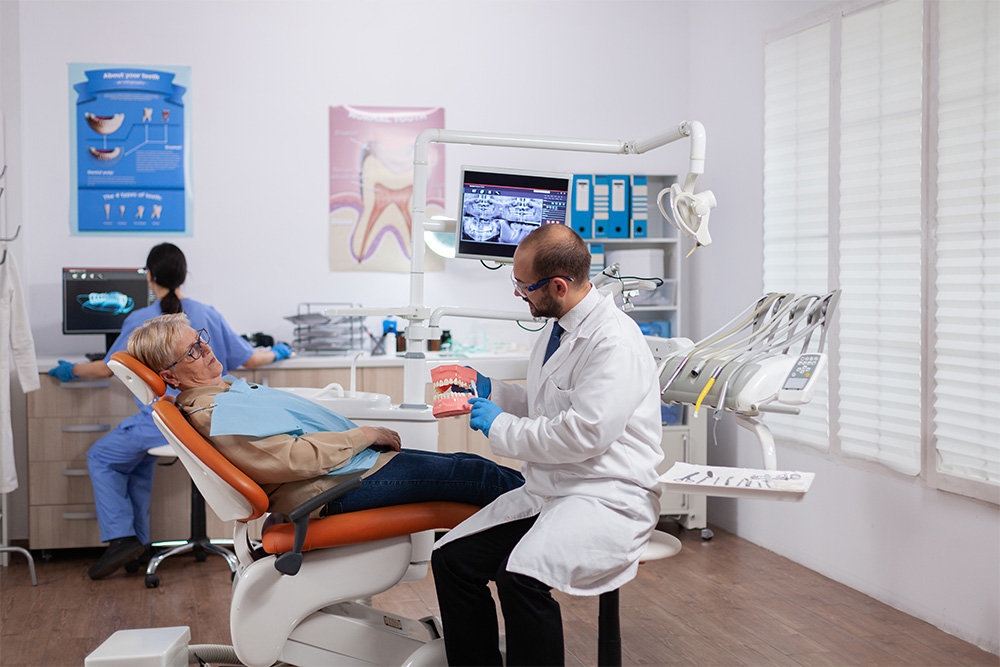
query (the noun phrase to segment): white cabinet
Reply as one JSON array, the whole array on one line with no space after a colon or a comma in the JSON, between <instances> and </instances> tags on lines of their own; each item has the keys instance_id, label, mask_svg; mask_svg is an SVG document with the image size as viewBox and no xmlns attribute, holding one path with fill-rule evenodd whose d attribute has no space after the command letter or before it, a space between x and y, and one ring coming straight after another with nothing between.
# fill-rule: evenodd
<instances>
[{"instance_id":1,"label":"white cabinet","mask_svg":"<svg viewBox=\"0 0 1000 667\"><path fill-rule=\"evenodd\" d=\"M702 411L696 418L692 406L685 406L683 423L675 425L663 425L661 445L664 452L664 459L657 469L658 474L666 472L677 461L699 464L707 464L707 450L706 411ZM707 525L707 496L676 493L664 493L661 498L661 516L675 517L686 529L704 529Z\"/></svg>"},{"instance_id":2,"label":"white cabinet","mask_svg":"<svg viewBox=\"0 0 1000 667\"><path fill-rule=\"evenodd\" d=\"M65 384L43 373L40 390L27 394L28 426L28 453L29 543L31 550L101 546L92 488L87 467L86 452L93 443L138 409L132 396L122 383L113 378L97 380L75 380ZM190 532L190 480L182 465L156 465L150 513L152 541L186 538ZM229 537L232 533L231 525L224 524L208 511L208 529L210 537Z\"/></svg>"}]
</instances>

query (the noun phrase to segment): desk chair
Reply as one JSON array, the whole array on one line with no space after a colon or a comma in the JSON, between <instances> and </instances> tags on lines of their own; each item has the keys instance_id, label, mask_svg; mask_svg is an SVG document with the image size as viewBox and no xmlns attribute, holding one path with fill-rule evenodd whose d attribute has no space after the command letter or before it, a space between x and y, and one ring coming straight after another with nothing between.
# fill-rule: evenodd
<instances>
[{"instance_id":1,"label":"desk chair","mask_svg":"<svg viewBox=\"0 0 1000 667\"><path fill-rule=\"evenodd\" d=\"M185 541L164 541L152 543L152 547L165 549L152 556L146 567L145 584L147 588L155 588L159 586L160 580L157 570L164 560L175 555L192 552L198 562L203 562L212 552L225 558L233 574L235 574L238 564L235 554L225 546L232 546L232 539L209 539L207 532L207 512L204 498L195 484L191 481L190 502L190 537ZM177 459L177 454L170 444L151 448L148 453L164 459ZM133 571L139 569L137 565L125 565Z\"/></svg>"}]
</instances>

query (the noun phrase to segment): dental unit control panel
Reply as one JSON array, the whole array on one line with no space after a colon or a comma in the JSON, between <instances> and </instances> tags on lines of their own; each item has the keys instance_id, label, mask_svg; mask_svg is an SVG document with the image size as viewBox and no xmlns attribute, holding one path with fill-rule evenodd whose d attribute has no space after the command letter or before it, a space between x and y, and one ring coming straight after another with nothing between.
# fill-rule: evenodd
<instances>
[{"instance_id":1,"label":"dental unit control panel","mask_svg":"<svg viewBox=\"0 0 1000 667\"><path fill-rule=\"evenodd\" d=\"M805 404L811 401L817 383L827 365L826 355L819 353L810 353L801 355L788 375L778 395L778 401L788 405L796 405Z\"/></svg>"}]
</instances>

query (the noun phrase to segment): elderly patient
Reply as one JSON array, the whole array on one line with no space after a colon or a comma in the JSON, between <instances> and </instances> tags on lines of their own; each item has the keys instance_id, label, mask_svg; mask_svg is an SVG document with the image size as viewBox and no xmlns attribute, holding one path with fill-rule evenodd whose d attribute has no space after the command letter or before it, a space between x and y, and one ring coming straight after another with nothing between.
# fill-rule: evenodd
<instances>
[{"instance_id":1,"label":"elderly patient","mask_svg":"<svg viewBox=\"0 0 1000 667\"><path fill-rule=\"evenodd\" d=\"M523 484L522 474L476 455L463 453L441 453L402 449L399 434L383 427L358 426L342 416L294 394L238 380L227 381L203 331L195 331L183 313L154 317L132 333L126 350L155 372L169 385L181 391L174 401L194 427L237 467L263 487L270 500L269 511L286 513L306 500L353 477L347 473L362 471L362 486L325 506L323 515L422 501L455 501L484 507L502 494Z\"/></svg>"}]
</instances>

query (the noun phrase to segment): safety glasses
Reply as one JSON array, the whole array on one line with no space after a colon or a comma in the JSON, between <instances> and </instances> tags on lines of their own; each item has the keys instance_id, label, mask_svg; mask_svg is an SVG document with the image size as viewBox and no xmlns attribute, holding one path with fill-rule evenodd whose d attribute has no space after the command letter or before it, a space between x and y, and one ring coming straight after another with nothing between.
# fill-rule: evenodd
<instances>
[{"instance_id":1,"label":"safety glasses","mask_svg":"<svg viewBox=\"0 0 1000 667\"><path fill-rule=\"evenodd\" d=\"M207 345L210 341L210 336L206 329L197 330L197 340L190 346L185 355L162 369L161 372L168 370L175 366L182 361L189 357L192 361L200 359L203 353L203 346Z\"/></svg>"},{"instance_id":2,"label":"safety glasses","mask_svg":"<svg viewBox=\"0 0 1000 667\"><path fill-rule=\"evenodd\" d=\"M564 276L552 276L541 280L531 285L527 285L514 277L513 272L511 272L510 277L516 293L517 294L522 297L526 297L530 294L556 278L562 278L572 283L574 279Z\"/></svg>"}]
</instances>

